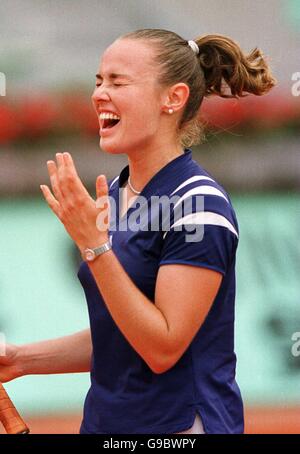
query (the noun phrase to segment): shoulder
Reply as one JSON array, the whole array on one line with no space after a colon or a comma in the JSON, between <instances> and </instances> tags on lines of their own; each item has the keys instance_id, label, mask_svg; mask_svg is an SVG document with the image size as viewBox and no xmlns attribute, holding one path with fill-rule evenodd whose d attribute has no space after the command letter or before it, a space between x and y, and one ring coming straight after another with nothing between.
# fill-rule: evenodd
<instances>
[{"instance_id":1,"label":"shoulder","mask_svg":"<svg viewBox=\"0 0 300 454\"><path fill-rule=\"evenodd\" d=\"M182 176L176 184L170 194L172 201L173 208L170 219L166 218L163 230L163 244L160 265L177 263L194 265L212 269L224 275L230 270L233 265L239 237L238 225L233 207L228 194L220 184L199 166L195 166L191 172Z\"/></svg>"},{"instance_id":2,"label":"shoulder","mask_svg":"<svg viewBox=\"0 0 300 454\"><path fill-rule=\"evenodd\" d=\"M174 198L175 203L174 208L182 207L190 213L194 214L193 218L204 224L224 227L228 229L238 238L238 224L234 208L229 195L220 183L214 178L196 162L192 161L193 165L189 167L189 171L185 173L177 184L173 184L174 187L169 195Z\"/></svg>"}]
</instances>

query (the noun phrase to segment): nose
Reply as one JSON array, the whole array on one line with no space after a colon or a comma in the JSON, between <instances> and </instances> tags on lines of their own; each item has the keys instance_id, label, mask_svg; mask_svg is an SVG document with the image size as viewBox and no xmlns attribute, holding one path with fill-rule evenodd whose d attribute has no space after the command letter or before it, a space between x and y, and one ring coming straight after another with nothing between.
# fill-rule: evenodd
<instances>
[{"instance_id":1,"label":"nose","mask_svg":"<svg viewBox=\"0 0 300 454\"><path fill-rule=\"evenodd\" d=\"M105 101L109 101L110 99L109 93L107 87L104 86L104 84L99 85L101 86L96 86L93 93L91 97L93 102Z\"/></svg>"}]
</instances>

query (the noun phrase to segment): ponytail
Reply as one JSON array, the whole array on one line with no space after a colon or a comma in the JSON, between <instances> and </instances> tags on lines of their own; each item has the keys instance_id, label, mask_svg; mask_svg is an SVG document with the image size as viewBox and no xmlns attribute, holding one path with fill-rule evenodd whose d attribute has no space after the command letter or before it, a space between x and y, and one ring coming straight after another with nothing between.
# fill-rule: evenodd
<instances>
[{"instance_id":1,"label":"ponytail","mask_svg":"<svg viewBox=\"0 0 300 454\"><path fill-rule=\"evenodd\" d=\"M244 97L245 93L249 93L260 96L269 92L276 82L264 57L261 51L257 47L248 54L244 54L240 47L236 42L229 38L221 35L206 35L195 40L199 48L199 62L204 74L206 88L204 96L217 95L224 98L233 97ZM223 83L224 80L230 90L230 94L226 93L226 88Z\"/></svg>"}]
</instances>

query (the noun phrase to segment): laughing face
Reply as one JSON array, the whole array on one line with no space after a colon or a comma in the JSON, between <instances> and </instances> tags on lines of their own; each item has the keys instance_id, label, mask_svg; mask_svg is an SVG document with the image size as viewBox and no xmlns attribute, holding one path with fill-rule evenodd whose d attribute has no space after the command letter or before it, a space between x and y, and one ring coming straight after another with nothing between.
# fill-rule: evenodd
<instances>
[{"instance_id":1,"label":"laughing face","mask_svg":"<svg viewBox=\"0 0 300 454\"><path fill-rule=\"evenodd\" d=\"M132 153L137 151L150 149L156 142L160 132L164 91L157 81L158 73L153 59L154 55L153 49L143 41L126 39L119 39L106 49L101 60L96 79L96 87L91 98L99 120L100 148L109 153Z\"/></svg>"}]
</instances>

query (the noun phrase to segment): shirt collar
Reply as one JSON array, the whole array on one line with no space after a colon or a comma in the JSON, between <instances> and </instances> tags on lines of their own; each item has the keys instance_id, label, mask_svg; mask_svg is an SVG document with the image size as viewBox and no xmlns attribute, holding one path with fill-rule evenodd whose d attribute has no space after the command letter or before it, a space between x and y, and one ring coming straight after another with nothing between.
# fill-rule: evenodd
<instances>
[{"instance_id":1,"label":"shirt collar","mask_svg":"<svg viewBox=\"0 0 300 454\"><path fill-rule=\"evenodd\" d=\"M156 194L164 193L164 187L168 187L167 186L170 181L170 177L174 181L182 175L182 166L188 161L192 160L192 150L188 148L184 148L184 153L179 156L175 158L160 169L147 183L142 190L140 195L147 197ZM129 164L121 171L119 178L119 188L121 188L128 178L129 174Z\"/></svg>"}]
</instances>

